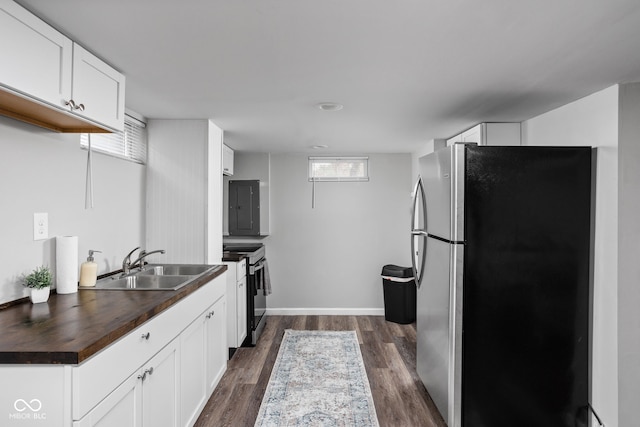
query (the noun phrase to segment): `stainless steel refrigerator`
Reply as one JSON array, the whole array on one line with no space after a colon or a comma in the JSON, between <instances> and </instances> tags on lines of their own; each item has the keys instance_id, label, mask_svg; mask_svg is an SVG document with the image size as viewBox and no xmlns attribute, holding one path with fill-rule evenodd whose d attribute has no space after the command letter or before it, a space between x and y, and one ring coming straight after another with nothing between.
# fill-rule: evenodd
<instances>
[{"instance_id":1,"label":"stainless steel refrigerator","mask_svg":"<svg viewBox=\"0 0 640 427\"><path fill-rule=\"evenodd\" d=\"M455 144L420 159L420 177L416 185L412 223L412 256L417 284L417 372L449 427L492 427L587 426L590 386L590 280L592 188L592 149L588 147L498 147Z\"/></svg>"}]
</instances>

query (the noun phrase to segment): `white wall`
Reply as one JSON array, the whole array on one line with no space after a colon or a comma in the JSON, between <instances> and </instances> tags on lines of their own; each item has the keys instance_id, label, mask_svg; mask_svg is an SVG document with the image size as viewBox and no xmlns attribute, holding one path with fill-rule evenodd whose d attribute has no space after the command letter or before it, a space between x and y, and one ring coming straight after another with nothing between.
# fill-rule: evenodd
<instances>
[{"instance_id":1,"label":"white wall","mask_svg":"<svg viewBox=\"0 0 640 427\"><path fill-rule=\"evenodd\" d=\"M596 214L594 282L592 384L592 404L607 426L614 427L618 425L618 403L617 322L617 294L618 214L618 87L614 86L582 99L527 121L523 123L523 145L537 145L592 146L597 148Z\"/></svg>"},{"instance_id":2,"label":"white wall","mask_svg":"<svg viewBox=\"0 0 640 427\"><path fill-rule=\"evenodd\" d=\"M223 191L222 159L223 143L223 130L216 125L210 120L208 120L207 163L207 216L206 225L207 247L205 263L210 264L220 264L222 261L223 229L223 214L224 206L221 200Z\"/></svg>"},{"instance_id":3,"label":"white wall","mask_svg":"<svg viewBox=\"0 0 640 427\"><path fill-rule=\"evenodd\" d=\"M618 301L618 330L619 426L630 426L638 424L637 406L640 399L640 312L640 288L638 284L640 276L640 264L637 259L640 252L640 223L638 219L640 210L640 83L620 85L619 152L619 224Z\"/></svg>"},{"instance_id":4,"label":"white wall","mask_svg":"<svg viewBox=\"0 0 640 427\"><path fill-rule=\"evenodd\" d=\"M148 132L149 150L147 172L147 201L146 242L147 250L165 249L166 253L162 255L151 255L150 260L173 263L221 263L222 244L221 179L222 131L209 120L155 120L148 121Z\"/></svg>"},{"instance_id":5,"label":"white wall","mask_svg":"<svg viewBox=\"0 0 640 427\"><path fill-rule=\"evenodd\" d=\"M85 210L85 180L87 151L80 149L79 134L60 134L0 116L0 198L2 205L0 212L0 234L2 241L0 248L0 304L28 295L20 283L20 276L43 264L55 268L55 235L77 235L79 239L79 264L85 260L89 249L101 250L103 254L95 254L100 274L119 269L124 256L129 250L143 242L144 234L141 226L144 215L145 166L96 153L93 157L94 209ZM33 212L47 212L49 216L49 240L33 241Z\"/></svg>"},{"instance_id":6,"label":"white wall","mask_svg":"<svg viewBox=\"0 0 640 427\"><path fill-rule=\"evenodd\" d=\"M312 183L308 182L308 156L303 154L271 154L271 234L266 243L273 293L268 300L269 312L303 313L370 313L383 314L381 270L384 264L410 265L409 231L412 181L411 174L411 158L409 154L369 155L370 181L358 183L316 183L316 209L311 208Z\"/></svg>"}]
</instances>

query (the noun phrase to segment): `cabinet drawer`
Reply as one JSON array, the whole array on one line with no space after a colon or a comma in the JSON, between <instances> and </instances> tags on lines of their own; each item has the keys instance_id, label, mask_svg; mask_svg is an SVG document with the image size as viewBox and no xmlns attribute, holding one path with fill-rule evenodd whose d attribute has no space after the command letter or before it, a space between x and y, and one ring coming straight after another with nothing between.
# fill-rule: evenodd
<instances>
[{"instance_id":1,"label":"cabinet drawer","mask_svg":"<svg viewBox=\"0 0 640 427\"><path fill-rule=\"evenodd\" d=\"M176 337L201 313L214 301L224 295L226 278L223 274L160 314L154 317L132 331L82 364L73 368L73 420L78 420L129 377L134 372Z\"/></svg>"}]
</instances>

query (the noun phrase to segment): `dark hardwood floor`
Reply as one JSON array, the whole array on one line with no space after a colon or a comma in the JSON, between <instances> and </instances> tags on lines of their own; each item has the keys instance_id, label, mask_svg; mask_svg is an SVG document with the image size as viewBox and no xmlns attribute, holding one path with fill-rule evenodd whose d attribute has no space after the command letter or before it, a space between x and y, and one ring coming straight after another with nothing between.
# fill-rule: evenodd
<instances>
[{"instance_id":1,"label":"dark hardwood floor","mask_svg":"<svg viewBox=\"0 0 640 427\"><path fill-rule=\"evenodd\" d=\"M263 333L254 348L240 348L229 362L227 370L196 423L195 427L244 426L253 426L272 370L285 329L314 330L356 330L372 392L380 427L446 427L428 394L418 377L415 369L416 349L416 325L402 325L385 321L384 316L269 316Z\"/></svg>"}]
</instances>

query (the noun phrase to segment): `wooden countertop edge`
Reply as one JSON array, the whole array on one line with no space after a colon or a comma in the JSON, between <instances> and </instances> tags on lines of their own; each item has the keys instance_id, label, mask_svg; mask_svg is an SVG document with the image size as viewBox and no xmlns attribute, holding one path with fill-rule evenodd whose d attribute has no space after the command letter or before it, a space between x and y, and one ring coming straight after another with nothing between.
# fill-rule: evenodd
<instances>
[{"instance_id":1,"label":"wooden countertop edge","mask_svg":"<svg viewBox=\"0 0 640 427\"><path fill-rule=\"evenodd\" d=\"M225 262L239 262L246 258L247 258L246 254L240 253L228 252L224 252L223 254L222 261Z\"/></svg>"},{"instance_id":2,"label":"wooden countertop edge","mask_svg":"<svg viewBox=\"0 0 640 427\"><path fill-rule=\"evenodd\" d=\"M159 314L222 274L229 268L225 264L220 264L220 268L195 280L191 283L176 291L165 291L174 292L172 296L164 300L145 312L138 313L120 327L107 332L98 340L77 351L0 351L0 364L57 364L79 364L91 357L148 320ZM162 291L104 290L81 290L78 292L124 292L128 293L137 292L166 292Z\"/></svg>"}]
</instances>

